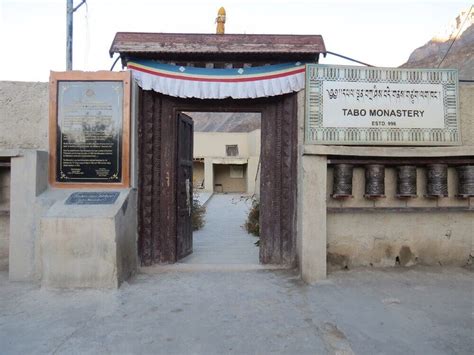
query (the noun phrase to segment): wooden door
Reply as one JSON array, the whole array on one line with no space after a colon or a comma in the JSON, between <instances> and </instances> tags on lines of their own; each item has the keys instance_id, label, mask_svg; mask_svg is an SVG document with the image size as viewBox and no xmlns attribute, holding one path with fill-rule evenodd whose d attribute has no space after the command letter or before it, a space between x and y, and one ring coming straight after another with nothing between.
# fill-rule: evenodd
<instances>
[{"instance_id":1,"label":"wooden door","mask_svg":"<svg viewBox=\"0 0 474 355\"><path fill-rule=\"evenodd\" d=\"M183 113L179 113L177 122L178 126L178 146L177 150L178 154L177 175L177 200L177 260L178 260L192 253L193 246L191 214L192 214L193 189L192 184L193 179L192 174L193 148L193 122L191 118Z\"/></svg>"},{"instance_id":2,"label":"wooden door","mask_svg":"<svg viewBox=\"0 0 474 355\"><path fill-rule=\"evenodd\" d=\"M139 128L138 140L139 144L139 231L138 245L142 265L151 265L157 263L172 263L192 252L191 222L182 223L181 219L186 219L186 180L185 173L189 175L190 196L192 196L192 176L191 172L192 150L185 156L184 147L192 149L192 121L187 121L188 136L184 133L179 133L179 142L188 140L189 143L178 144L178 130L186 132L186 118L180 120L176 112L188 111L205 112L260 112L262 116L261 171L260 261L265 264L296 265L297 159L298 136L297 123L297 95L292 94L260 99L238 100L227 99L219 100L179 99L159 94L152 91L140 91ZM188 170L183 162L189 161ZM178 209L179 198L181 204Z\"/></svg>"}]
</instances>

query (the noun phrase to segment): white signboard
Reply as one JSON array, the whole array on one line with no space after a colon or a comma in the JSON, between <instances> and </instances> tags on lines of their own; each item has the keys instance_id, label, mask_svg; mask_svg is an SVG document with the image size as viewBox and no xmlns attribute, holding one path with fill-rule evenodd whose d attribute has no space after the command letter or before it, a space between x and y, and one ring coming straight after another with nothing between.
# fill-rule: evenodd
<instances>
[{"instance_id":1,"label":"white signboard","mask_svg":"<svg viewBox=\"0 0 474 355\"><path fill-rule=\"evenodd\" d=\"M457 115L457 72L453 70L437 70L397 69L333 66L307 65L306 105L306 144L415 145L460 145L459 123Z\"/></svg>"}]
</instances>

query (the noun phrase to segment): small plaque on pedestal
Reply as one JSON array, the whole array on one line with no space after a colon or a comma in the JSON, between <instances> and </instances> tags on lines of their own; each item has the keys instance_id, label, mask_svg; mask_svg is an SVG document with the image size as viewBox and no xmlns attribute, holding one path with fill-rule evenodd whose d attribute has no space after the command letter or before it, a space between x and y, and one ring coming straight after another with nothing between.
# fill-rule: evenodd
<instances>
[{"instance_id":1,"label":"small plaque on pedestal","mask_svg":"<svg viewBox=\"0 0 474 355\"><path fill-rule=\"evenodd\" d=\"M76 192L71 194L68 198L65 203L67 205L105 205L114 204L118 197L120 193L116 191L111 192L111 191L95 191L93 192Z\"/></svg>"}]
</instances>

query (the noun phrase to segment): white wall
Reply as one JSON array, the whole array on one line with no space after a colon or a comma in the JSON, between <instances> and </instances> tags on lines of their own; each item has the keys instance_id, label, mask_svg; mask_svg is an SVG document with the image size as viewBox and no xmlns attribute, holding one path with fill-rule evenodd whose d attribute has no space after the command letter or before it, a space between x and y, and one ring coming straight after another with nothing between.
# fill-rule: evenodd
<instances>
[{"instance_id":1,"label":"white wall","mask_svg":"<svg viewBox=\"0 0 474 355\"><path fill-rule=\"evenodd\" d=\"M226 152L226 145L238 145L239 153L238 157L246 158L252 156L258 156L260 152L260 130L256 130L248 133L246 132L194 132L194 157L227 157Z\"/></svg>"},{"instance_id":2,"label":"white wall","mask_svg":"<svg viewBox=\"0 0 474 355\"><path fill-rule=\"evenodd\" d=\"M328 165L328 157L344 156L345 158L370 156L383 158L400 157L415 157L455 159L465 156L474 157L474 84L460 84L459 110L462 136L462 147L348 147L342 146L304 145L302 138L304 131L304 93L298 94L298 117L300 144L299 151L298 188L298 229L297 248L301 273L304 280L313 283L326 277L326 267L332 270L346 267L369 266L378 267L395 266L397 258L402 267L416 264L435 265L467 265L474 257L474 197L467 199L457 198L457 175L453 166L448 169L448 184L449 196L445 198L431 199L424 197L426 184L424 167L419 166L417 175L418 197L406 201L395 197L396 179L394 168L386 167L385 186L386 198L368 199L363 196L365 180L363 167L355 167L353 179L353 198L338 200L332 198L333 170Z\"/></svg>"},{"instance_id":3,"label":"white wall","mask_svg":"<svg viewBox=\"0 0 474 355\"><path fill-rule=\"evenodd\" d=\"M327 242L328 264L330 270L359 266L396 266L397 256L402 267L416 264L435 265L453 265L462 266L466 264L473 249L474 227L474 199L465 199L457 198L457 177L455 168L450 167L448 171L448 197L435 199L426 197L426 173L422 167L417 168L417 198L401 199L396 197L396 169L389 167L385 167L385 198L373 199L364 198L364 168L358 167L353 170L353 198L340 200L331 197L333 185L333 168L328 169L326 198L328 207L332 208L327 216ZM467 208L471 207L472 211L452 212L437 210L446 207ZM432 208L421 213L411 210L402 211L409 208ZM346 207L359 208L359 211L343 212ZM397 208L397 212L385 212L383 208ZM367 207L372 208L371 212L362 210Z\"/></svg>"},{"instance_id":4,"label":"white wall","mask_svg":"<svg viewBox=\"0 0 474 355\"><path fill-rule=\"evenodd\" d=\"M247 168L246 181L246 192L250 194L259 194L260 175L259 166L261 139L261 130L259 129L249 132L194 132L194 158L205 158L205 170L204 174L205 178L205 186L204 190L210 192L214 191L214 183L220 183L216 181L215 171L217 164L232 164L239 160L245 159ZM238 145L239 153L238 157L227 157L226 152L226 145L234 145ZM222 171L219 179L222 179ZM241 160L238 164L243 164ZM214 169L214 174L211 170Z\"/></svg>"}]
</instances>

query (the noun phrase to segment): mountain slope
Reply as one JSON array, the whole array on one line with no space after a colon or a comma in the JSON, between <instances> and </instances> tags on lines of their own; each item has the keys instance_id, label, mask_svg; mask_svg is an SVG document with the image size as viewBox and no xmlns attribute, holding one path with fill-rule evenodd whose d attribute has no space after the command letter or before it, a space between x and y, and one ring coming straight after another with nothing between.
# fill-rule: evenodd
<instances>
[{"instance_id":1,"label":"mountain slope","mask_svg":"<svg viewBox=\"0 0 474 355\"><path fill-rule=\"evenodd\" d=\"M194 124L194 131L199 132L248 132L261 128L260 117L260 113L254 113L228 112L223 113L209 112L186 112L186 114L193 118Z\"/></svg>"},{"instance_id":2,"label":"mountain slope","mask_svg":"<svg viewBox=\"0 0 474 355\"><path fill-rule=\"evenodd\" d=\"M453 33L445 38L434 38L421 47L413 51L406 63L400 67L405 68L454 68L459 70L459 79L464 80L474 80L474 24L472 24L472 10L470 14L465 14L468 18L463 18L463 22L459 22L458 26L453 28ZM463 32L456 39L453 44L455 37L458 32ZM464 28L460 28L464 22Z\"/></svg>"}]
</instances>

